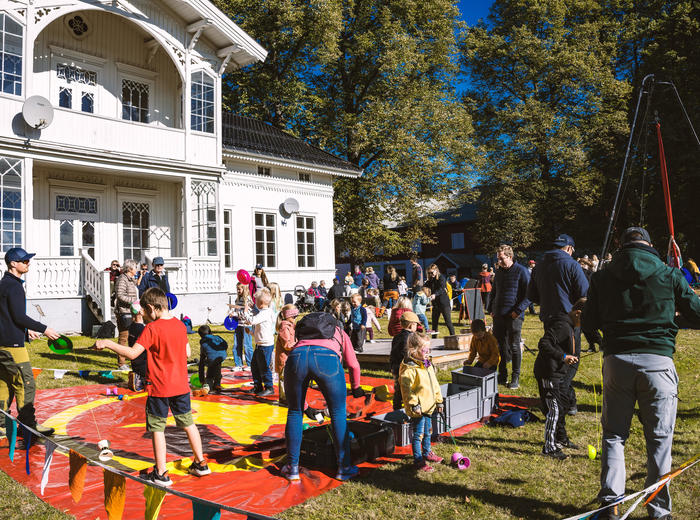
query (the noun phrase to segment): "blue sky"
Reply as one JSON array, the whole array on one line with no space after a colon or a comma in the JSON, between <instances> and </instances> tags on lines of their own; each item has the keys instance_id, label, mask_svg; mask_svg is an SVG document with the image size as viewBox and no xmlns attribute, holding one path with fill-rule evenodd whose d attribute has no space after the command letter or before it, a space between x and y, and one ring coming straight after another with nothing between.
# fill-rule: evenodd
<instances>
[{"instance_id":1,"label":"blue sky","mask_svg":"<svg viewBox=\"0 0 700 520\"><path fill-rule=\"evenodd\" d=\"M458 6L462 14L462 19L470 25L474 25L480 18L486 18L490 6L493 2L493 0L459 0Z\"/></svg>"}]
</instances>

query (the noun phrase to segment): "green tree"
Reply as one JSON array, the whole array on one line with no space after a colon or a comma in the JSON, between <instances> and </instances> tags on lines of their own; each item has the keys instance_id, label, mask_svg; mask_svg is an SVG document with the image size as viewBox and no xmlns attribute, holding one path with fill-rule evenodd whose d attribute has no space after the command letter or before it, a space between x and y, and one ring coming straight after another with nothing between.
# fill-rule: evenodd
<instances>
[{"instance_id":1,"label":"green tree","mask_svg":"<svg viewBox=\"0 0 700 520\"><path fill-rule=\"evenodd\" d=\"M229 0L218 2L228 13L237 13L235 20L265 47L274 50L267 62L227 78L227 97L230 108L259 117L310 140L365 170L361 179L338 179L335 183L335 217L340 249L359 259L370 259L378 250L390 255L409 250L416 239L429 240L432 220L425 216L467 190L476 156L470 139L471 119L455 93L458 12L451 0L315 1L304 0L248 2ZM399 234L382 225L383 220L407 225L407 229Z\"/></svg>"},{"instance_id":2,"label":"green tree","mask_svg":"<svg viewBox=\"0 0 700 520\"><path fill-rule=\"evenodd\" d=\"M628 84L616 76L616 60L621 30L619 19L601 6L601 2L585 0L496 0L491 9L490 26L482 25L468 29L462 44L461 63L472 85L465 97L466 105L472 107L478 141L485 149L488 159L483 179L484 191L489 193L479 212L480 235L491 241L510 238L515 246L524 247L545 243L557 233L576 230L577 219L585 208L600 204L601 184L608 169L616 167L617 149L627 130L627 102L630 92ZM488 237L495 232L503 236Z\"/></svg>"}]
</instances>

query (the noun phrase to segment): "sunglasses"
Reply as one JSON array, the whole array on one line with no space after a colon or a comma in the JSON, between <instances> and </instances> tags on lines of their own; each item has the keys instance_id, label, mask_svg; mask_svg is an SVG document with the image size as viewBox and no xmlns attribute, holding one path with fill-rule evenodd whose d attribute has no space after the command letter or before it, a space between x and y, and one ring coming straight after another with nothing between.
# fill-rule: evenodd
<instances>
[{"instance_id":1,"label":"sunglasses","mask_svg":"<svg viewBox=\"0 0 700 520\"><path fill-rule=\"evenodd\" d=\"M28 265L30 262L30 260L23 260L19 261L19 263L24 263L22 264Z\"/></svg>"}]
</instances>

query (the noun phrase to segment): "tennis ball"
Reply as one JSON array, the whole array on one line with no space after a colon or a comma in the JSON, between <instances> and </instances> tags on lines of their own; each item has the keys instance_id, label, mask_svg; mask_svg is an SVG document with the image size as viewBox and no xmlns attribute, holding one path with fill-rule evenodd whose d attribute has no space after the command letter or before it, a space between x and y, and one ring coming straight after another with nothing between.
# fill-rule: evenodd
<instances>
[{"instance_id":1,"label":"tennis ball","mask_svg":"<svg viewBox=\"0 0 700 520\"><path fill-rule=\"evenodd\" d=\"M589 444L588 447L588 456L590 460L595 460L597 455L597 451L595 447Z\"/></svg>"}]
</instances>

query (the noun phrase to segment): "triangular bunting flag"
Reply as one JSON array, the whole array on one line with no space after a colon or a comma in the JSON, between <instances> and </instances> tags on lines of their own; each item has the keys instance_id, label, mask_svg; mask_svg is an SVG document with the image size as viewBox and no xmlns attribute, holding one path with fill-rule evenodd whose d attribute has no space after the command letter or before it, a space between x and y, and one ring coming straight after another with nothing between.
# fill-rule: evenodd
<instances>
[{"instance_id":1,"label":"triangular bunting flag","mask_svg":"<svg viewBox=\"0 0 700 520\"><path fill-rule=\"evenodd\" d=\"M46 484L47 486L50 470L50 466L52 462L53 454L56 447L56 444L46 439L45 444L45 458L40 488L41 494L43 497Z\"/></svg>"},{"instance_id":2,"label":"triangular bunting flag","mask_svg":"<svg viewBox=\"0 0 700 520\"><path fill-rule=\"evenodd\" d=\"M38 368L32 368L33 375L34 379L37 379L39 375L43 370L44 369Z\"/></svg>"},{"instance_id":3,"label":"triangular bunting flag","mask_svg":"<svg viewBox=\"0 0 700 520\"><path fill-rule=\"evenodd\" d=\"M220 520L221 514L220 509L197 501L192 501L193 511L193 520Z\"/></svg>"},{"instance_id":4,"label":"triangular bunting flag","mask_svg":"<svg viewBox=\"0 0 700 520\"><path fill-rule=\"evenodd\" d=\"M12 417L5 415L6 434L8 439L9 447L9 457L10 461L14 462L14 457L16 445L17 435L17 423Z\"/></svg>"},{"instance_id":5,"label":"triangular bunting flag","mask_svg":"<svg viewBox=\"0 0 700 520\"><path fill-rule=\"evenodd\" d=\"M90 376L90 371L88 370L79 370L78 372L80 377L85 379Z\"/></svg>"},{"instance_id":6,"label":"triangular bunting flag","mask_svg":"<svg viewBox=\"0 0 700 520\"><path fill-rule=\"evenodd\" d=\"M58 369L54 369L54 379L62 379L64 375L68 372L68 370Z\"/></svg>"},{"instance_id":7,"label":"triangular bunting flag","mask_svg":"<svg viewBox=\"0 0 700 520\"><path fill-rule=\"evenodd\" d=\"M30 475L30 469L29 454L32 443L32 433L28 430L24 430L24 439L26 448L25 461L25 468L27 475Z\"/></svg>"},{"instance_id":8,"label":"triangular bunting flag","mask_svg":"<svg viewBox=\"0 0 700 520\"><path fill-rule=\"evenodd\" d=\"M115 379L114 375L113 375L112 371L100 371L98 374L100 377L108 379Z\"/></svg>"},{"instance_id":9,"label":"triangular bunting flag","mask_svg":"<svg viewBox=\"0 0 700 520\"><path fill-rule=\"evenodd\" d=\"M125 502L125 496L126 480L124 476L118 474L104 469L104 485L105 509L108 516L108 520L121 520L122 518Z\"/></svg>"},{"instance_id":10,"label":"triangular bunting flag","mask_svg":"<svg viewBox=\"0 0 700 520\"><path fill-rule=\"evenodd\" d=\"M143 494L146 500L145 515L145 520L157 520L165 495L165 490L153 486L145 485Z\"/></svg>"},{"instance_id":11,"label":"triangular bunting flag","mask_svg":"<svg viewBox=\"0 0 700 520\"><path fill-rule=\"evenodd\" d=\"M87 469L87 459L77 452L71 449L69 459L70 463L69 478L69 486L71 493L71 495L75 503L78 503L82 497L84 486L85 477Z\"/></svg>"}]
</instances>

